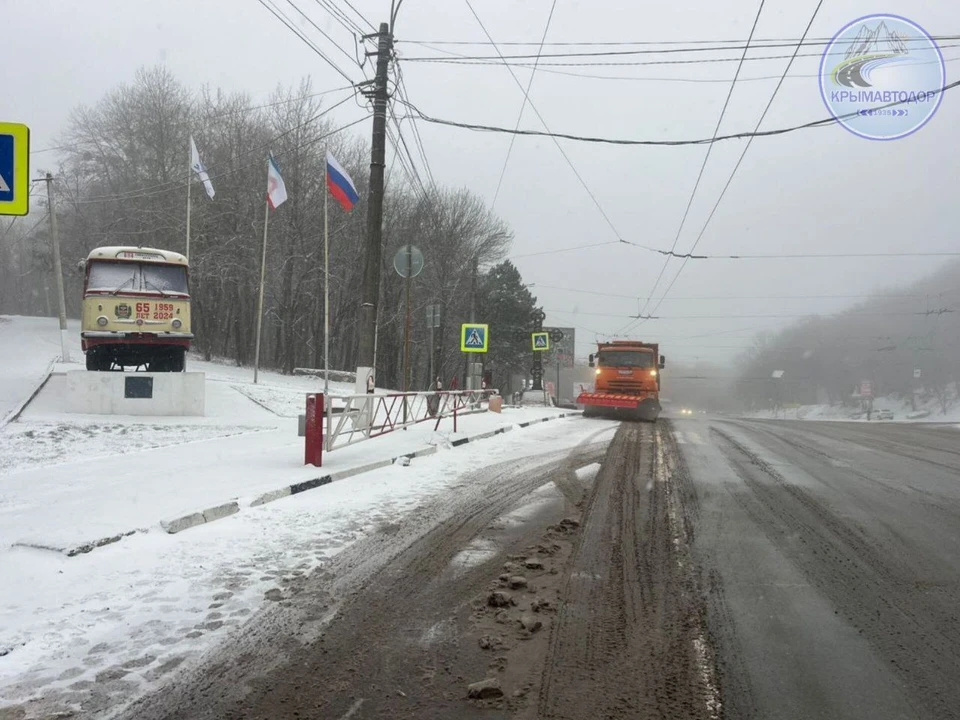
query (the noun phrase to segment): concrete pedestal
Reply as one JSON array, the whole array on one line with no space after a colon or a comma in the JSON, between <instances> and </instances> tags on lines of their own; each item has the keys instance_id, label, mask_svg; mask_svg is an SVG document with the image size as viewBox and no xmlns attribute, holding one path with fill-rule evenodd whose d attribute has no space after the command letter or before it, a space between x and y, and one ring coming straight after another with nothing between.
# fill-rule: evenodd
<instances>
[{"instance_id":1,"label":"concrete pedestal","mask_svg":"<svg viewBox=\"0 0 960 720\"><path fill-rule=\"evenodd\" d=\"M73 371L67 373L66 410L71 413L90 414L153 416L203 416L205 412L205 374L196 372L144 373Z\"/></svg>"}]
</instances>

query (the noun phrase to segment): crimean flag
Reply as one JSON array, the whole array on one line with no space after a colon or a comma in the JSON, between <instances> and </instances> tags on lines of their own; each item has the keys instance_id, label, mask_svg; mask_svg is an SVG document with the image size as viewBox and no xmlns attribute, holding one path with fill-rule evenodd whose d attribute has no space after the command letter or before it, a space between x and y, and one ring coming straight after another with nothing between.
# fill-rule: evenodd
<instances>
[{"instance_id":1,"label":"crimean flag","mask_svg":"<svg viewBox=\"0 0 960 720\"><path fill-rule=\"evenodd\" d=\"M278 167L272 155L268 159L268 168L267 201L272 211L276 210L281 204L287 200L287 191Z\"/></svg>"},{"instance_id":2,"label":"crimean flag","mask_svg":"<svg viewBox=\"0 0 960 720\"><path fill-rule=\"evenodd\" d=\"M350 212L358 201L359 197L356 187L349 175L333 156L327 151L326 158L326 170L327 186L329 191L345 211Z\"/></svg>"},{"instance_id":3,"label":"crimean flag","mask_svg":"<svg viewBox=\"0 0 960 720\"><path fill-rule=\"evenodd\" d=\"M215 197L215 192L205 166L201 161L199 155L196 145L192 136L189 138L190 144L191 168L197 175L203 185L207 195L211 199Z\"/></svg>"}]
</instances>

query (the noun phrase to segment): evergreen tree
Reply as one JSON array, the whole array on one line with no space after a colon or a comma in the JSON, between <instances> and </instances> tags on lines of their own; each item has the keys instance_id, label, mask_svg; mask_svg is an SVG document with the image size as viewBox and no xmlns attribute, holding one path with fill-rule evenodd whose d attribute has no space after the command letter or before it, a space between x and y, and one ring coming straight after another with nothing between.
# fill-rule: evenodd
<instances>
[{"instance_id":1,"label":"evergreen tree","mask_svg":"<svg viewBox=\"0 0 960 720\"><path fill-rule=\"evenodd\" d=\"M481 276L478 285L478 321L489 325L490 339L489 351L484 359L485 369L492 373L493 385L506 394L515 389L509 386L511 375L527 375L532 364L532 352L530 347L531 317L535 307L536 299L525 286L518 270L510 261L505 261L493 267Z\"/></svg>"}]
</instances>

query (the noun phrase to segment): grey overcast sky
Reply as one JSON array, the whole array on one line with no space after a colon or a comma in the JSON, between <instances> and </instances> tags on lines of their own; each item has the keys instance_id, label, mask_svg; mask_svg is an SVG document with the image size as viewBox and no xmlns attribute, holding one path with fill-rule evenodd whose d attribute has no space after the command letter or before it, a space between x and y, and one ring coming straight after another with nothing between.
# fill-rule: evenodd
<instances>
[{"instance_id":1,"label":"grey overcast sky","mask_svg":"<svg viewBox=\"0 0 960 720\"><path fill-rule=\"evenodd\" d=\"M262 102L278 84L294 84L308 74L319 92L347 83L255 0L0 0L5 56L0 119L30 124L35 151L54 146L75 105L93 103L118 84L129 82L138 66L165 63L185 84L245 91ZM947 93L937 117L913 136L893 142L867 142L834 125L755 141L697 251L710 254L956 251L960 203L956 202L960 93ZM663 263L661 256L626 245L530 256L544 251L616 240L614 234L550 138L517 138L495 209L516 233L512 256L546 309L549 324L578 327L578 354L586 355L596 334L622 330L651 290ZM731 359L758 329L782 327L793 315L835 312L856 302L851 297L912 280L936 268L943 258L691 261L652 319L630 334L663 343L663 351L676 359ZM737 62L665 65L561 67L537 71L530 98L552 131L633 139L686 139L712 136ZM524 96L504 66L465 67L412 60L441 53L410 41L487 40L464 0L404 0L396 26L397 49L410 100L430 116L513 127ZM563 142L564 150L623 239L661 248L672 246L707 147L621 147ZM760 1L726 0L643 3L620 0L558 0L546 42L746 40ZM432 172L439 184L467 187L492 201L510 137L420 123L420 128ZM830 37L849 21L876 11L906 15L935 36L960 34L960 5L942 0L826 0L809 36ZM553 0L470 0L495 42L539 42ZM797 59L763 126L779 128L827 117L817 84L818 56ZM781 75L787 59L746 61L720 132L752 131L777 81L745 79ZM741 152L743 140L716 145L676 250L685 252L693 244ZM756 33L757 38L800 38L818 0L766 0ZM318 0L296 0L296 5L352 54L354 41ZM298 26L355 80L362 80L361 70L302 18ZM353 6L374 24L387 19L389 0L353 0ZM944 41L948 83L957 78L960 41ZM35 152L33 170L56 168L56 152ZM353 103L336 112L345 123L366 112ZM520 126L540 131L542 126L528 105ZM444 47L469 54L495 54L490 46ZM675 259L667 269L661 291L681 266ZM329 0L361 23L343 0ZM287 0L276 4L293 17L299 17ZM526 85L530 70L516 68L517 77ZM555 71L605 76L600 78L572 77ZM536 51L511 46L503 52Z\"/></svg>"}]
</instances>

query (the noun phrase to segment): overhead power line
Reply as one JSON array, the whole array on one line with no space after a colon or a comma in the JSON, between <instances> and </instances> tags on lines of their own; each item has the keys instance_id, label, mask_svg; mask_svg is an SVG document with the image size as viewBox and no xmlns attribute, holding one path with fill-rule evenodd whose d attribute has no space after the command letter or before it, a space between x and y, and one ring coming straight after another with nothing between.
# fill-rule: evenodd
<instances>
[{"instance_id":1,"label":"overhead power line","mask_svg":"<svg viewBox=\"0 0 960 720\"><path fill-rule=\"evenodd\" d=\"M658 82L704 84L729 83L729 78L725 77L713 78L680 77L672 76L667 77L622 75L603 75L592 73L555 69L551 69L540 64L537 72L569 77L590 80L619 81L628 82ZM779 74L772 75L766 74L757 76L740 77L739 83L775 80L780 78ZM788 79L819 78L818 74L801 73L787 74ZM943 62L949 63L960 60L958 57L946 57ZM917 63L918 65L929 64L939 62L935 61Z\"/></svg>"},{"instance_id":2,"label":"overhead power line","mask_svg":"<svg viewBox=\"0 0 960 720\"><path fill-rule=\"evenodd\" d=\"M742 39L728 39L663 40L649 41L551 41L542 44L552 47L575 47L579 46L596 47L629 46L665 46L688 45L743 45L746 41ZM755 39L754 45L780 43L790 47L800 42L809 45L826 45L834 40L828 37L814 38L788 38L778 37ZM489 41L475 40L438 40L405 39L397 41L407 44L462 46L490 46ZM534 41L501 41L496 44L503 46L535 46L541 43ZM936 41L960 39L960 35L930 36ZM856 42L853 40L838 39L837 43Z\"/></svg>"},{"instance_id":3,"label":"overhead power line","mask_svg":"<svg viewBox=\"0 0 960 720\"><path fill-rule=\"evenodd\" d=\"M540 67L623 67L720 64L739 62L739 57L726 57L724 58L705 58L661 60L626 61L622 60L598 61L581 60L560 62L551 60L540 60ZM406 58L410 62L429 64L443 64L463 66L495 66L501 63L490 57L476 59L469 56L461 57L453 56L451 57L432 57ZM746 62L751 62L786 59L793 56L784 54L764 55L744 58ZM511 67L528 68L532 66L532 62L518 61L506 59L502 63ZM800 53L796 57L820 58L823 53ZM960 44L948 43L939 46L941 50L960 47Z\"/></svg>"},{"instance_id":4,"label":"overhead power line","mask_svg":"<svg viewBox=\"0 0 960 720\"><path fill-rule=\"evenodd\" d=\"M651 313L656 313L665 298L669 293L676 283L703 237L744 159L753 142L754 138L752 135L747 141L736 164L702 228L679 268ZM768 102L754 128L754 132L758 132L780 90L805 38L809 32L825 0L819 0L806 26L800 43L798 43L790 60L784 69L782 76L773 91ZM664 271L671 258L668 255L664 264ZM671 248L672 255L675 248Z\"/></svg>"},{"instance_id":5,"label":"overhead power line","mask_svg":"<svg viewBox=\"0 0 960 720\"><path fill-rule=\"evenodd\" d=\"M546 131L544 135L553 139L555 145L599 212L618 240L623 241L622 237L592 191L587 184L558 140L551 132L547 123L538 109L526 93L522 84L508 63L503 62L515 83L525 95L527 101ZM469 0L465 0L468 7L488 39L500 55L500 53L487 29L473 7ZM409 105L412 109L415 106Z\"/></svg>"},{"instance_id":6,"label":"overhead power line","mask_svg":"<svg viewBox=\"0 0 960 720\"><path fill-rule=\"evenodd\" d=\"M410 103L404 103L418 118L430 123L465 129L473 131L512 134L535 137L545 137L590 143L629 146L679 146L704 145L724 141L754 137L768 137L786 134L797 131L832 125L842 120L857 116L856 112L846 114L773 130L736 133L714 137L689 140L640 140L609 138L531 130L513 130L509 128L441 119L428 115ZM946 92L960 86L960 81L955 81L938 90L929 91L935 94ZM898 101L876 107L875 111L909 103L909 101Z\"/></svg>"},{"instance_id":7,"label":"overhead power line","mask_svg":"<svg viewBox=\"0 0 960 720\"><path fill-rule=\"evenodd\" d=\"M528 80L514 130L518 130L520 126L524 111L529 101L529 96L541 54L543 50L544 44L555 10L557 0L553 0L544 29L533 69ZM505 175L508 164L516 139L516 135L512 135L510 141L498 181L497 185L491 205L491 210L495 207Z\"/></svg>"},{"instance_id":8,"label":"overhead power line","mask_svg":"<svg viewBox=\"0 0 960 720\"><path fill-rule=\"evenodd\" d=\"M752 43L752 35L745 43L716 45L712 46L702 45L690 47L673 47L650 49L602 50L583 52L563 52L504 55L505 60L524 60L538 58L574 58L597 57L614 57L690 53L701 53L791 48L828 45L831 41L819 42L812 41L760 43ZM456 54L460 60L483 61L495 61L497 56L485 55L474 55ZM412 62L436 60L433 56L415 57L406 58ZM904 38L905 42L928 42L926 37ZM948 40L959 40L960 36L950 36Z\"/></svg>"},{"instance_id":9,"label":"overhead power line","mask_svg":"<svg viewBox=\"0 0 960 720\"><path fill-rule=\"evenodd\" d=\"M274 4L271 0L257 0L265 8L332 68L349 82L355 85L355 81L332 60L312 41L296 27L292 20L278 8Z\"/></svg>"},{"instance_id":10,"label":"overhead power line","mask_svg":"<svg viewBox=\"0 0 960 720\"><path fill-rule=\"evenodd\" d=\"M934 316L956 312L955 308L939 308L934 310L910 312L856 312L840 311L829 313L760 314L686 315L642 316L646 320L718 320L741 319L790 319L820 317L889 317L893 316L912 317ZM548 313L554 312L574 316L580 315L613 318L625 318L638 319L638 315L623 315L595 312L579 312L544 309Z\"/></svg>"},{"instance_id":11,"label":"overhead power line","mask_svg":"<svg viewBox=\"0 0 960 720\"><path fill-rule=\"evenodd\" d=\"M348 0L343 0L346 5L372 30L376 32L378 28L370 21Z\"/></svg>"},{"instance_id":12,"label":"overhead power line","mask_svg":"<svg viewBox=\"0 0 960 720\"><path fill-rule=\"evenodd\" d=\"M363 35L364 31L359 25L333 2L330 0L314 0L316 4L326 11L329 14L343 27L352 34Z\"/></svg>"},{"instance_id":13,"label":"overhead power line","mask_svg":"<svg viewBox=\"0 0 960 720\"><path fill-rule=\"evenodd\" d=\"M943 294L947 295L960 294L960 290L948 290L941 293L914 293L892 294L881 293L867 294L819 294L797 295L717 295L695 296L674 296L667 299L671 301L745 301L768 300L825 300L848 299L921 299ZM537 282L531 285L537 289L542 288L567 292L619 299L637 300L642 299L636 295L621 294L550 285Z\"/></svg>"},{"instance_id":14,"label":"overhead power line","mask_svg":"<svg viewBox=\"0 0 960 720\"><path fill-rule=\"evenodd\" d=\"M689 257L694 260L756 260L843 259L913 258L942 257L960 257L960 251L892 251L894 252L834 253L803 253L763 254L693 255ZM612 245L627 245L662 254L671 254L666 250L662 250L626 241L603 241L605 242L512 255L508 259L517 259L589 249ZM688 257L685 254L673 254L674 257Z\"/></svg>"},{"instance_id":15,"label":"overhead power line","mask_svg":"<svg viewBox=\"0 0 960 720\"><path fill-rule=\"evenodd\" d=\"M511 260L530 257L555 254L611 245L619 245L624 244L620 241L616 240L602 242L583 245L572 247L555 249L523 254L513 255L507 258Z\"/></svg>"},{"instance_id":16,"label":"overhead power line","mask_svg":"<svg viewBox=\"0 0 960 720\"><path fill-rule=\"evenodd\" d=\"M288 4L301 15L304 19L336 48L352 62L356 62L356 57L350 53L339 44L308 15L292 0L287 0Z\"/></svg>"},{"instance_id":17,"label":"overhead power line","mask_svg":"<svg viewBox=\"0 0 960 720\"><path fill-rule=\"evenodd\" d=\"M416 118L410 117L410 125L413 133L414 141L432 187L433 191L436 192L436 182L433 174ZM396 94L405 101L409 98L409 95L404 77L402 68L399 62L395 62L394 65L397 80L396 85ZM398 129L398 132L402 132L401 123L401 119L397 117L391 107L391 112Z\"/></svg>"},{"instance_id":18,"label":"overhead power line","mask_svg":"<svg viewBox=\"0 0 960 720\"><path fill-rule=\"evenodd\" d=\"M694 185L685 209L671 248L670 253L674 252L681 236L711 155L717 137L731 99L745 59L764 7L765 0L760 1L747 42L743 47L741 58L729 87L727 95L716 124L712 137L713 141L708 146ZM659 273L640 313L642 315L646 309L655 293L670 261L671 257L668 253Z\"/></svg>"}]
</instances>

